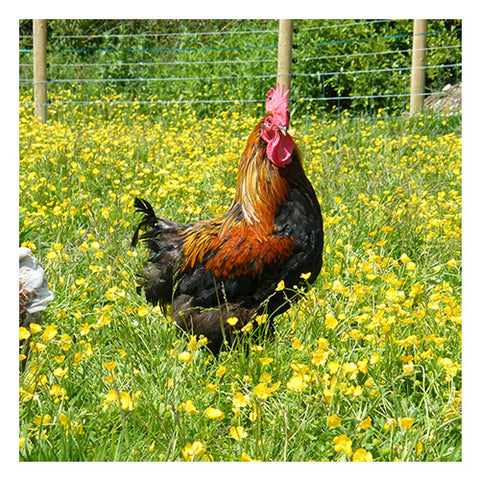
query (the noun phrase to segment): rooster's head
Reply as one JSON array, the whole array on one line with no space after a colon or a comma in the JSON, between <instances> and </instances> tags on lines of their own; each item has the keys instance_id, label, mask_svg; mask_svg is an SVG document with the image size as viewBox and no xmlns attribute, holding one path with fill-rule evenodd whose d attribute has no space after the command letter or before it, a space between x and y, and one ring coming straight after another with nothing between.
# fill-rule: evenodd
<instances>
[{"instance_id":1,"label":"rooster's head","mask_svg":"<svg viewBox=\"0 0 480 480\"><path fill-rule=\"evenodd\" d=\"M285 93L283 85L277 84L277 89L271 88L267 94L267 99L266 106L267 114L263 121L261 135L267 144L266 153L269 160L278 167L284 167L291 162L291 156L295 145L293 140L287 132L289 122L288 99L289 89Z\"/></svg>"}]
</instances>

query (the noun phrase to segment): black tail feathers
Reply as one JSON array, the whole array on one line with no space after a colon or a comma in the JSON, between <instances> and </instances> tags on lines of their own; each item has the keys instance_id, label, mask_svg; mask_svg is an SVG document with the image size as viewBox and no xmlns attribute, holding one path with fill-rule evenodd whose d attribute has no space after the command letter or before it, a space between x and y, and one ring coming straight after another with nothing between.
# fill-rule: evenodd
<instances>
[{"instance_id":1,"label":"black tail feathers","mask_svg":"<svg viewBox=\"0 0 480 480\"><path fill-rule=\"evenodd\" d=\"M155 219L155 214L153 208L149 202L143 199L137 198L135 198L134 202L134 206L137 212L139 212L143 213L147 216L154 217Z\"/></svg>"},{"instance_id":2,"label":"black tail feathers","mask_svg":"<svg viewBox=\"0 0 480 480\"><path fill-rule=\"evenodd\" d=\"M137 212L144 213L144 217L138 226L135 231L132 239L131 244L134 248L137 244L139 239L139 233L142 228L147 227L153 227L156 225L157 221L154 211L150 203L143 199L135 198L134 202L134 206Z\"/></svg>"}]
</instances>

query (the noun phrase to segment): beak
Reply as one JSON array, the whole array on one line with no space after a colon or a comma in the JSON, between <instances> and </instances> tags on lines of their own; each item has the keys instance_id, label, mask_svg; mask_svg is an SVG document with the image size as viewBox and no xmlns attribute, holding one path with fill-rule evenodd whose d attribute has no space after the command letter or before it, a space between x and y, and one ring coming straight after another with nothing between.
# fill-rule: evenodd
<instances>
[{"instance_id":1,"label":"beak","mask_svg":"<svg viewBox=\"0 0 480 480\"><path fill-rule=\"evenodd\" d=\"M284 135L286 135L288 126L279 126L277 127L280 132Z\"/></svg>"}]
</instances>

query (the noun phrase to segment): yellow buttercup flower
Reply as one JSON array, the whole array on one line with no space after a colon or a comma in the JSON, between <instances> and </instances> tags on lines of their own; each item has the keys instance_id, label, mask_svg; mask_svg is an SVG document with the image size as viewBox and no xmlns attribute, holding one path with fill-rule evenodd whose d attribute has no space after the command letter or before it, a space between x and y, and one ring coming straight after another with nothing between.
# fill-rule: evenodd
<instances>
[{"instance_id":1,"label":"yellow buttercup flower","mask_svg":"<svg viewBox=\"0 0 480 480\"><path fill-rule=\"evenodd\" d=\"M270 387L268 387L265 383L261 382L255 387L253 388L253 392L255 396L259 398L261 400L266 400L271 394L277 390L280 385L281 381L278 381Z\"/></svg>"},{"instance_id":2,"label":"yellow buttercup flower","mask_svg":"<svg viewBox=\"0 0 480 480\"><path fill-rule=\"evenodd\" d=\"M392 430L397 426L397 422L396 420L392 418L388 418L384 424L384 429L387 430Z\"/></svg>"},{"instance_id":3,"label":"yellow buttercup flower","mask_svg":"<svg viewBox=\"0 0 480 480\"><path fill-rule=\"evenodd\" d=\"M181 403L178 409L179 412L183 412L183 411L189 414L197 415L199 412L191 400L185 400L187 401Z\"/></svg>"},{"instance_id":4,"label":"yellow buttercup flower","mask_svg":"<svg viewBox=\"0 0 480 480\"><path fill-rule=\"evenodd\" d=\"M358 426L359 430L360 429L366 430L371 427L371 420L370 416L367 416Z\"/></svg>"},{"instance_id":5,"label":"yellow buttercup flower","mask_svg":"<svg viewBox=\"0 0 480 480\"><path fill-rule=\"evenodd\" d=\"M58 367L53 371L54 375L58 377L62 377L65 376L69 369L68 367L62 368L63 367Z\"/></svg>"},{"instance_id":6,"label":"yellow buttercup flower","mask_svg":"<svg viewBox=\"0 0 480 480\"><path fill-rule=\"evenodd\" d=\"M273 358L269 357L261 357L258 359L260 363L264 366L271 364L274 360Z\"/></svg>"},{"instance_id":7,"label":"yellow buttercup flower","mask_svg":"<svg viewBox=\"0 0 480 480\"><path fill-rule=\"evenodd\" d=\"M336 414L332 415L334 416L327 417L327 423L328 427L332 428L336 428L340 425L341 421L341 418Z\"/></svg>"},{"instance_id":8,"label":"yellow buttercup flower","mask_svg":"<svg viewBox=\"0 0 480 480\"><path fill-rule=\"evenodd\" d=\"M338 325L338 321L333 315L329 314L328 313L325 317L325 327L328 329L333 329Z\"/></svg>"},{"instance_id":9,"label":"yellow buttercup flower","mask_svg":"<svg viewBox=\"0 0 480 480\"><path fill-rule=\"evenodd\" d=\"M257 462L260 460L255 460L250 457L246 452L242 452L240 459L241 462Z\"/></svg>"},{"instance_id":10,"label":"yellow buttercup flower","mask_svg":"<svg viewBox=\"0 0 480 480\"><path fill-rule=\"evenodd\" d=\"M210 407L208 407L205 411L206 417L212 420L223 420L225 416L224 412L216 408Z\"/></svg>"},{"instance_id":11,"label":"yellow buttercup flower","mask_svg":"<svg viewBox=\"0 0 480 480\"><path fill-rule=\"evenodd\" d=\"M231 437L237 441L241 441L245 438L247 437L247 433L242 426L232 426L230 429L230 433Z\"/></svg>"},{"instance_id":12,"label":"yellow buttercup flower","mask_svg":"<svg viewBox=\"0 0 480 480\"><path fill-rule=\"evenodd\" d=\"M31 335L29 331L24 327L19 327L19 340L24 340L28 339Z\"/></svg>"},{"instance_id":13,"label":"yellow buttercup flower","mask_svg":"<svg viewBox=\"0 0 480 480\"><path fill-rule=\"evenodd\" d=\"M117 362L116 361L113 361L109 362L104 362L104 366L108 371L112 371L117 366Z\"/></svg>"},{"instance_id":14,"label":"yellow buttercup flower","mask_svg":"<svg viewBox=\"0 0 480 480\"><path fill-rule=\"evenodd\" d=\"M249 322L241 328L241 332L246 333L250 333L253 329L253 323L251 322Z\"/></svg>"},{"instance_id":15,"label":"yellow buttercup flower","mask_svg":"<svg viewBox=\"0 0 480 480\"><path fill-rule=\"evenodd\" d=\"M406 430L410 429L413 425L415 421L415 419L410 417L404 417L399 419L399 423L400 423L402 429Z\"/></svg>"},{"instance_id":16,"label":"yellow buttercup flower","mask_svg":"<svg viewBox=\"0 0 480 480\"><path fill-rule=\"evenodd\" d=\"M249 406L250 402L248 398L243 394L239 392L233 396L232 400L236 406L240 408L242 407Z\"/></svg>"},{"instance_id":17,"label":"yellow buttercup flower","mask_svg":"<svg viewBox=\"0 0 480 480\"><path fill-rule=\"evenodd\" d=\"M354 462L371 462L373 461L373 457L371 453L367 451L363 448L359 448L353 453L352 460Z\"/></svg>"},{"instance_id":18,"label":"yellow buttercup flower","mask_svg":"<svg viewBox=\"0 0 480 480\"><path fill-rule=\"evenodd\" d=\"M333 438L334 446L334 450L338 453L343 452L347 454L349 457L352 453L352 441L347 435L343 434L338 436L337 436Z\"/></svg>"},{"instance_id":19,"label":"yellow buttercup flower","mask_svg":"<svg viewBox=\"0 0 480 480\"><path fill-rule=\"evenodd\" d=\"M308 375L304 375L300 373L297 374L294 374L287 383L286 385L289 390L297 391L301 391L309 387L310 378Z\"/></svg>"},{"instance_id":20,"label":"yellow buttercup flower","mask_svg":"<svg viewBox=\"0 0 480 480\"><path fill-rule=\"evenodd\" d=\"M193 444L187 444L182 450L182 454L185 459L185 460L190 461L200 458L206 451L206 449L200 441L194 441Z\"/></svg>"},{"instance_id":21,"label":"yellow buttercup flower","mask_svg":"<svg viewBox=\"0 0 480 480\"><path fill-rule=\"evenodd\" d=\"M52 419L51 415L47 414L43 415L40 415L36 417L33 419L33 423L38 426L42 425L46 425L50 423Z\"/></svg>"},{"instance_id":22,"label":"yellow buttercup flower","mask_svg":"<svg viewBox=\"0 0 480 480\"><path fill-rule=\"evenodd\" d=\"M56 336L58 332L58 328L54 325L50 325L46 327L42 335L42 338L47 342L51 340Z\"/></svg>"},{"instance_id":23,"label":"yellow buttercup flower","mask_svg":"<svg viewBox=\"0 0 480 480\"><path fill-rule=\"evenodd\" d=\"M198 344L196 335L191 335L188 343L187 344L187 349L191 351L196 351L198 347L197 346Z\"/></svg>"},{"instance_id":24,"label":"yellow buttercup flower","mask_svg":"<svg viewBox=\"0 0 480 480\"><path fill-rule=\"evenodd\" d=\"M182 362L187 363L191 362L194 358L193 354L187 351L185 351L178 354L177 359Z\"/></svg>"},{"instance_id":25,"label":"yellow buttercup flower","mask_svg":"<svg viewBox=\"0 0 480 480\"><path fill-rule=\"evenodd\" d=\"M115 405L119 406L124 410L132 411L135 408L136 404L132 399L129 393L124 391L122 392L118 392L115 390L110 390L106 396L104 402L103 408L104 412L110 405Z\"/></svg>"},{"instance_id":26,"label":"yellow buttercup flower","mask_svg":"<svg viewBox=\"0 0 480 480\"><path fill-rule=\"evenodd\" d=\"M237 317L229 317L226 321L229 325L234 326L239 322L237 321L239 321Z\"/></svg>"}]
</instances>

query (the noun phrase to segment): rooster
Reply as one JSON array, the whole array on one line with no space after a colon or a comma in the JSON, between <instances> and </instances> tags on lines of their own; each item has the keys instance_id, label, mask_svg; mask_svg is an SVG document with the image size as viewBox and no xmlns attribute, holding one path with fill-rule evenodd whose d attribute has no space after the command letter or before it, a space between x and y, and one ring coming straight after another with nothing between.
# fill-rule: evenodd
<instances>
[{"instance_id":1,"label":"rooster","mask_svg":"<svg viewBox=\"0 0 480 480\"><path fill-rule=\"evenodd\" d=\"M39 264L29 248L25 247L19 247L19 327L28 328L31 323L42 324L43 316L43 312L47 307L47 303L54 299L54 295L49 288L48 282L43 269ZM25 367L30 348L24 339L19 342L20 351L24 356L19 368L23 371Z\"/></svg>"},{"instance_id":2,"label":"rooster","mask_svg":"<svg viewBox=\"0 0 480 480\"><path fill-rule=\"evenodd\" d=\"M42 267L40 266L29 248L25 247L19 247L19 322L20 326L27 327L32 323L42 323L42 311L47 308L47 303L55 297L48 287L48 282Z\"/></svg>"},{"instance_id":3,"label":"rooster","mask_svg":"<svg viewBox=\"0 0 480 480\"><path fill-rule=\"evenodd\" d=\"M200 221L191 225L184 225L156 216L152 207L146 200L135 198L134 205L144 216L133 235L132 246L136 246L139 240L145 242L151 252L149 262L138 275L138 292L143 289L147 301L155 305L172 305L172 315L176 325L185 331L208 338L208 347L214 354L218 353L224 343L231 343L242 330L259 329L260 319L267 319L267 332L274 331L272 319L290 307L290 301L298 290L292 287L313 282L321 271L323 243L323 224L320 206L313 188L302 167L301 154L287 130L289 125L288 92L278 85L267 93L266 115L255 127L250 135L239 165L234 200L226 213L218 218Z\"/></svg>"}]
</instances>

